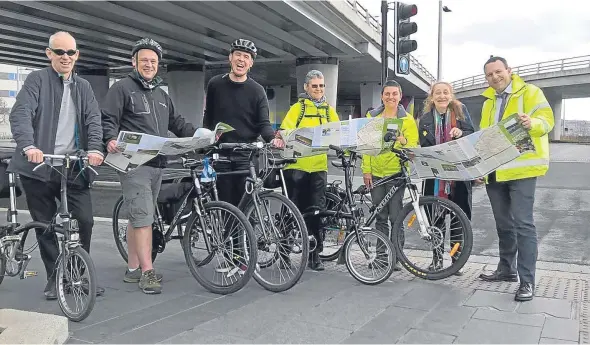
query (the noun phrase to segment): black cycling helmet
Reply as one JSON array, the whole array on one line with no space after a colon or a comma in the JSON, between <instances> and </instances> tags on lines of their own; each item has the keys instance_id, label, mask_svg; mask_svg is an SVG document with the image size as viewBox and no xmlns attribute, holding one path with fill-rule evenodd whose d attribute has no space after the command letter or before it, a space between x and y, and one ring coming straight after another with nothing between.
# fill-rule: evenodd
<instances>
[{"instance_id":1,"label":"black cycling helmet","mask_svg":"<svg viewBox=\"0 0 590 345\"><path fill-rule=\"evenodd\" d=\"M255 59L257 54L257 49L255 45L252 41L245 39L240 38L240 39L235 40L231 45L231 51L229 52L233 53L236 50L243 51L251 54L252 58Z\"/></svg>"},{"instance_id":2,"label":"black cycling helmet","mask_svg":"<svg viewBox=\"0 0 590 345\"><path fill-rule=\"evenodd\" d=\"M139 50L144 49L149 49L155 52L158 56L159 60L163 59L162 58L162 47L154 40L150 38L144 38L136 42L132 49L131 54L133 57Z\"/></svg>"}]
</instances>

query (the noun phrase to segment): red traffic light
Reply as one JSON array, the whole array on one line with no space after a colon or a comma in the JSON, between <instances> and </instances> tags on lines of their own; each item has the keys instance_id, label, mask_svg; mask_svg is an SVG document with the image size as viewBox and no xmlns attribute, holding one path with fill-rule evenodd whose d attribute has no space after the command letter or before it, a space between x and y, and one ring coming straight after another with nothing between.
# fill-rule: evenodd
<instances>
[{"instance_id":1,"label":"red traffic light","mask_svg":"<svg viewBox=\"0 0 590 345\"><path fill-rule=\"evenodd\" d=\"M398 7L397 9L398 13L397 16L399 20L404 20L416 15L417 15L418 11L418 9L416 5L412 4L410 5L402 3L398 3Z\"/></svg>"}]
</instances>

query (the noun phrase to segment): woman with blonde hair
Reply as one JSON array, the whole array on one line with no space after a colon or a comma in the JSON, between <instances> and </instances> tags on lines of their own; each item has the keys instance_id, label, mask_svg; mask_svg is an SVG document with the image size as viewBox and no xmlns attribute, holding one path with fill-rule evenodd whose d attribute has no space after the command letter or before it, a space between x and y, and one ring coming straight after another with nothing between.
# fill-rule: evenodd
<instances>
[{"instance_id":1,"label":"woman with blonde hair","mask_svg":"<svg viewBox=\"0 0 590 345\"><path fill-rule=\"evenodd\" d=\"M446 82L438 82L433 84L424 105L424 111L419 121L419 141L421 147L433 146L457 139L473 133L474 127L466 106L456 99L451 85ZM448 181L437 179L427 179L424 184L423 195L433 195L449 199L458 204L471 221L472 195L472 188L471 181ZM437 270L442 268L443 258L440 251L433 251L433 261L431 265L431 270ZM457 235L451 230L451 238Z\"/></svg>"}]
</instances>

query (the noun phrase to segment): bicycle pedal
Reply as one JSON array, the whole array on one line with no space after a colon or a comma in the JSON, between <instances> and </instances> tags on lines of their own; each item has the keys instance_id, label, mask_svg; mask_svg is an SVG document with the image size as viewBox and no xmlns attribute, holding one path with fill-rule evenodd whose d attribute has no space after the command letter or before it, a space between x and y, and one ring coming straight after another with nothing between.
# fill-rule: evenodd
<instances>
[{"instance_id":1,"label":"bicycle pedal","mask_svg":"<svg viewBox=\"0 0 590 345\"><path fill-rule=\"evenodd\" d=\"M35 277L39 274L38 273L37 271L25 271L23 274L23 279L31 277Z\"/></svg>"}]
</instances>

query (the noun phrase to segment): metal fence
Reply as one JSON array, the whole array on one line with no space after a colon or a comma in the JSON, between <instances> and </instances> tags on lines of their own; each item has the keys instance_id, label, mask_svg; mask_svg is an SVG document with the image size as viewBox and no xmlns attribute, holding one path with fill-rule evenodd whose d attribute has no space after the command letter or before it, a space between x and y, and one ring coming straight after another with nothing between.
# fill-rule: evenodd
<instances>
[{"instance_id":1,"label":"metal fence","mask_svg":"<svg viewBox=\"0 0 590 345\"><path fill-rule=\"evenodd\" d=\"M574 57L564 59L547 61L525 65L512 68L512 71L520 76L535 75L554 72L559 72L568 70L583 69L585 68L590 69L590 55ZM486 83L485 75L483 74L478 75L462 79L451 83L454 89L457 90L463 88L475 86L484 86Z\"/></svg>"},{"instance_id":2,"label":"metal fence","mask_svg":"<svg viewBox=\"0 0 590 345\"><path fill-rule=\"evenodd\" d=\"M359 16L375 31L381 35L381 23L374 17L356 0L346 0L346 2L350 7L354 9ZM417 59L410 54L411 67L415 70L420 72L425 78L426 76L428 82L432 83L436 81L436 77L431 74ZM389 34L389 43L395 46L395 39L393 35Z\"/></svg>"}]
</instances>

